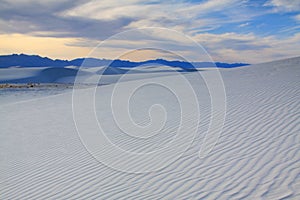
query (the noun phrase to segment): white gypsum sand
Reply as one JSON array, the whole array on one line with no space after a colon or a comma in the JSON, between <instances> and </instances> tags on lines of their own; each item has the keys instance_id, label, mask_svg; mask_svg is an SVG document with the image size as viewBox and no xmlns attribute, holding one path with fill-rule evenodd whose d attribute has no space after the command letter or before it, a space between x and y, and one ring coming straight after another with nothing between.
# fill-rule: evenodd
<instances>
[{"instance_id":1,"label":"white gypsum sand","mask_svg":"<svg viewBox=\"0 0 300 200\"><path fill-rule=\"evenodd\" d=\"M178 160L158 171L138 174L121 172L106 166L94 158L86 149L80 140L73 121L72 104L72 92L50 96L46 94L41 98L0 104L0 199L262 199L300 199L300 104L300 57L274 62L232 69L220 69L226 90L227 113L223 131L215 147L209 155L201 159L198 156L205 132L209 124L209 114L210 100L204 83L193 73L187 73L186 78L191 81L199 101L201 119L198 132L192 145ZM149 140L131 138L122 133L112 121L112 116L108 114L111 108L101 102L109 97L109 92L115 84L117 74L103 77L108 85L100 86L96 93L96 112L99 121L112 141L125 150L141 152L151 151L166 145L172 140L179 125L180 115L177 102L172 99L172 94L167 94L165 90L153 87L148 89L146 93L138 93L131 108L133 118L137 124L143 125L149 123L148 108L158 99L171 114L166 123L166 128ZM176 83L178 77L170 72L154 73L131 73L127 79L119 83L126 88L144 79L168 79ZM91 89L81 89L82 96ZM163 77L162 73L171 73ZM119 160L126 165L126 160ZM208 70L201 73L212 73ZM153 162L157 162L154 157Z\"/></svg>"}]
</instances>

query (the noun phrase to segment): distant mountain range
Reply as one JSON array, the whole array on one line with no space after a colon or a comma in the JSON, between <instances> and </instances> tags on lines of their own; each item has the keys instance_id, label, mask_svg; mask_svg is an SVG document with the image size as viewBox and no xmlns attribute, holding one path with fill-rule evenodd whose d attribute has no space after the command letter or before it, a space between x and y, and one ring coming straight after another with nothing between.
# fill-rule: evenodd
<instances>
[{"instance_id":1,"label":"distant mountain range","mask_svg":"<svg viewBox=\"0 0 300 200\"><path fill-rule=\"evenodd\" d=\"M178 67L186 69L210 67L229 68L245 66L250 64L244 63L226 63L218 62L214 63L208 62L195 62L175 61L171 61L162 59L150 60L138 62L129 61L125 60L113 60L93 58L79 58L71 60L64 60L56 59L54 60L46 57L42 57L38 55L14 54L10 55L0 55L0 68L17 67L45 67L49 66L53 67L80 66L83 64L86 67L106 66L108 65L112 67L137 67L142 65L153 64L157 64L169 66L174 67Z\"/></svg>"}]
</instances>

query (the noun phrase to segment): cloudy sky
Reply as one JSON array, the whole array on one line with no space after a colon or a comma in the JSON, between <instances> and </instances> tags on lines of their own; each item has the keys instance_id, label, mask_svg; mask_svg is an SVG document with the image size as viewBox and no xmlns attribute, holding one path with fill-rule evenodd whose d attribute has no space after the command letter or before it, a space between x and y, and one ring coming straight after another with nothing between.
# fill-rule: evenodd
<instances>
[{"instance_id":1,"label":"cloudy sky","mask_svg":"<svg viewBox=\"0 0 300 200\"><path fill-rule=\"evenodd\" d=\"M175 30L186 35L203 46L215 61L256 63L295 56L300 56L300 1L296 0L150 0L146 1L136 0L47 0L40 1L34 0L0 0L0 54L22 53L31 54L37 54L53 58L68 59L87 56L96 45L115 34L137 28L152 27L160 27ZM106 49L105 54L99 54L99 57L114 58L114 52L122 51L129 46L139 48L144 45L146 47L153 42L159 42L161 38L152 33L151 38L134 37L130 39L122 38L122 41L117 41ZM134 60L141 60L146 59L141 55L127 58ZM160 55L153 52L147 52L147 56L151 54L153 58ZM181 41L174 40L174 44L181 46Z\"/></svg>"}]
</instances>

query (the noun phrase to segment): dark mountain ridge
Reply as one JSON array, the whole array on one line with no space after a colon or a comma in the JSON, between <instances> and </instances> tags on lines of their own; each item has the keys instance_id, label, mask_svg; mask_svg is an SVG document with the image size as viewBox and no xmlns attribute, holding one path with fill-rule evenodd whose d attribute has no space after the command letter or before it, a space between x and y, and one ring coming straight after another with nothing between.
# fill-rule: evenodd
<instances>
[{"instance_id":1,"label":"dark mountain ridge","mask_svg":"<svg viewBox=\"0 0 300 200\"><path fill-rule=\"evenodd\" d=\"M196 62L176 61L172 61L161 59L143 61L139 62L135 62L126 60L118 60L120 59L113 60L93 58L78 58L71 60L66 60L56 59L54 60L47 57L42 57L38 55L14 54L10 55L0 55L0 68L17 67L49 67L47 66L55 67L78 66L78 67L82 65L86 67L94 67L99 66L108 65L112 67L136 67L144 65L153 64L165 65L172 67L178 67L186 69L198 68L209 67L229 68L245 66L250 64L244 63L227 63L217 62L213 63L209 62Z\"/></svg>"}]
</instances>

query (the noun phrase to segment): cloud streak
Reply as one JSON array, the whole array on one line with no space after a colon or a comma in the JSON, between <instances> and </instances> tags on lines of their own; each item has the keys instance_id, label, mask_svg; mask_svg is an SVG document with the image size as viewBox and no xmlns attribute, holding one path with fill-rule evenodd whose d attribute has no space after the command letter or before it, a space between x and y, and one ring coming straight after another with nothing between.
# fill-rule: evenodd
<instances>
[{"instance_id":1,"label":"cloud streak","mask_svg":"<svg viewBox=\"0 0 300 200\"><path fill-rule=\"evenodd\" d=\"M43 1L43 3L33 3L36 1L16 1L18 2L5 1L4 6L0 7L0 17L1 33L16 33L29 34L39 36L62 37L82 37L98 39L104 39L121 31L126 26L133 20L128 18L123 18L113 19L109 21L90 19L85 17L63 16L60 14L75 6L81 5L82 1L72 1L67 0L63 1Z\"/></svg>"},{"instance_id":2,"label":"cloud streak","mask_svg":"<svg viewBox=\"0 0 300 200\"><path fill-rule=\"evenodd\" d=\"M300 11L300 1L294 0L269 0L263 5L268 6L273 6L274 11L279 12L287 12Z\"/></svg>"}]
</instances>

